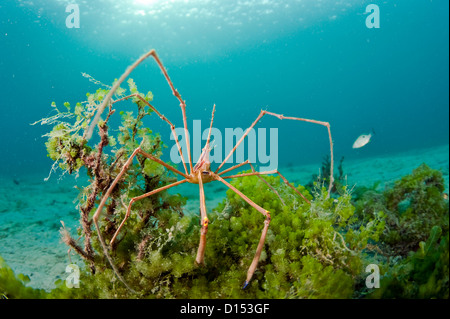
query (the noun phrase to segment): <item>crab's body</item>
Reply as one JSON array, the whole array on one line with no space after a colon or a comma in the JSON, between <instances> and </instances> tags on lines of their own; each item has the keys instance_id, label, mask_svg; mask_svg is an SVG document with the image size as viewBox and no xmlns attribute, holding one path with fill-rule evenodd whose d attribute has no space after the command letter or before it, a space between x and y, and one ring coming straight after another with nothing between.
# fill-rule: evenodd
<instances>
[{"instance_id":1,"label":"crab's body","mask_svg":"<svg viewBox=\"0 0 450 319\"><path fill-rule=\"evenodd\" d=\"M206 236L209 222L205 203L204 184L215 181L219 181L238 195L265 217L263 230L252 262L248 270L244 288L248 285L257 266L264 244L271 217L269 212L257 204L225 180L227 179L254 175L263 180L277 195L283 204L285 203L278 192L261 176L271 174L278 174L287 186L291 188L308 203L310 203L295 187L291 185L283 175L277 170L265 172L256 172L249 160L222 171L220 170L257 122L266 114L282 119L294 120L318 124L327 127L329 137L331 158L329 194L332 188L333 178L333 145L329 123L296 117L288 117L278 114L262 110L257 118L247 130L227 156L215 171L211 171L211 164L209 160L211 131L215 108L214 104L207 142L195 166L193 166L191 157L189 139L186 140L186 145L190 172L183 161L184 172L169 165L152 155L145 152L139 147L133 152L105 193L93 217L100 241L106 255L114 271L118 277L126 286L130 288L123 279L111 259L99 228L98 221L103 208L114 187L126 172L134 158L139 154L162 165L177 175L184 177L184 179L156 189L131 199L124 219L111 240L110 245L112 245L131 212L131 207L134 202L157 193L187 182L199 185L201 221L201 235L196 260L196 264L203 264L206 241ZM182 113L185 132L188 134L185 107L185 102L173 85L155 50L151 50L131 65L115 83L102 102L94 119L84 135L87 140L92 136L92 132L107 104L111 105L119 101L133 97L139 99L154 111L164 121L168 123L174 135L179 154L183 158L182 150L174 130L174 125L154 107L138 94L133 94L116 101L111 101L113 95L119 86L140 63L148 57L153 57L163 73L165 78L171 89L173 94L179 100ZM236 169L244 165L250 165L252 173L244 173L221 177L225 173Z\"/></svg>"},{"instance_id":2,"label":"crab's body","mask_svg":"<svg viewBox=\"0 0 450 319\"><path fill-rule=\"evenodd\" d=\"M197 175L190 175L190 179L187 180L188 183L196 184L200 184L200 177L202 181L202 184L206 184L213 181L212 172L208 170L201 170L203 171L198 171Z\"/></svg>"},{"instance_id":3,"label":"crab's body","mask_svg":"<svg viewBox=\"0 0 450 319\"><path fill-rule=\"evenodd\" d=\"M209 158L209 154L211 150L209 146L209 142L207 142L196 164L193 168L192 173L188 176L190 177L187 182L195 184L199 184L201 178L202 183L205 184L210 182L214 180L212 173L214 173L210 170L211 164Z\"/></svg>"}]
</instances>

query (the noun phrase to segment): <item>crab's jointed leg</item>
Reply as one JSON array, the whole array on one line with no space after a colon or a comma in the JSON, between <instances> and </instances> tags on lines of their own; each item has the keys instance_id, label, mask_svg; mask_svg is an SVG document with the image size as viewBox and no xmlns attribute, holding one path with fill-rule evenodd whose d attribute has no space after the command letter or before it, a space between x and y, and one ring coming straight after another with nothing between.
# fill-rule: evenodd
<instances>
[{"instance_id":1,"label":"crab's jointed leg","mask_svg":"<svg viewBox=\"0 0 450 319\"><path fill-rule=\"evenodd\" d=\"M106 256L114 272L121 282L131 291L133 291L125 281L119 272L108 252L107 247L100 230L98 223L99 218L102 212L103 208L116 185L128 169L136 155L140 154L162 165L173 172L183 176L187 179L189 179L189 176L181 172L152 155L145 152L138 146L127 160L123 166L121 170L104 194L102 199L96 211L93 216L93 221L96 228L99 240Z\"/></svg>"},{"instance_id":2,"label":"crab's jointed leg","mask_svg":"<svg viewBox=\"0 0 450 319\"><path fill-rule=\"evenodd\" d=\"M133 203L137 201L155 194L173 187L184 183L187 182L187 179L183 179L185 180L178 181L162 187L155 189L154 190L131 199L129 205L128 205L126 214L123 220L118 228L115 233L110 242L110 246L114 245L115 240L119 233L121 229L130 215L131 213L131 207Z\"/></svg>"},{"instance_id":3,"label":"crab's jointed leg","mask_svg":"<svg viewBox=\"0 0 450 319\"><path fill-rule=\"evenodd\" d=\"M187 127L186 110L185 112L186 105L178 91L175 88L166 70L154 49L153 49L148 52L142 56L134 63L129 67L126 70L116 82L103 100L94 118L91 122L88 128L85 132L83 136L87 142L92 136L95 126L99 121L102 113L106 107L106 105L112 103L112 97L117 89L121 86L120 85L139 64L149 57L152 56L158 65L171 89L174 96L179 100L181 109L182 109L183 119L186 141L186 145L187 149L191 175L193 170L191 155L189 137L189 133Z\"/></svg>"},{"instance_id":4,"label":"crab's jointed leg","mask_svg":"<svg viewBox=\"0 0 450 319\"><path fill-rule=\"evenodd\" d=\"M278 196L281 200L281 198L278 194L261 176L262 175L278 174L285 184L291 188L309 204L311 204L312 203L288 181L278 170L267 171L263 172L257 172L252 168L252 172L250 173L244 173L233 175L231 175L223 177L225 179L235 178L249 176L255 176L255 175L261 178L266 184L272 188L272 189ZM282 201L284 204L283 200Z\"/></svg>"},{"instance_id":5,"label":"crab's jointed leg","mask_svg":"<svg viewBox=\"0 0 450 319\"><path fill-rule=\"evenodd\" d=\"M190 172L192 175L193 171L193 167L190 148L190 144L189 139L190 139L189 132L187 128L186 107L185 101L181 98L181 96L177 90L175 88L166 70L158 56L155 50L151 50L151 54L160 68L163 73L165 78L171 89L174 96L179 100L181 109L182 109L183 121L185 133L185 137L187 150L190 169Z\"/></svg>"},{"instance_id":6,"label":"crab's jointed leg","mask_svg":"<svg viewBox=\"0 0 450 319\"><path fill-rule=\"evenodd\" d=\"M218 175L213 173L211 173L214 178L224 184L242 198L249 204L266 217L264 221L264 226L256 251L255 255L250 266L248 270L246 279L242 288L245 289L248 285L256 269L264 244L271 218L270 212L255 203L251 200L245 195Z\"/></svg>"},{"instance_id":7,"label":"crab's jointed leg","mask_svg":"<svg viewBox=\"0 0 450 319\"><path fill-rule=\"evenodd\" d=\"M250 164L249 160L247 160L243 162L233 166L219 173L218 174L220 176L228 172L238 168L247 164ZM215 173L217 174L217 172Z\"/></svg>"},{"instance_id":8,"label":"crab's jointed leg","mask_svg":"<svg viewBox=\"0 0 450 319\"><path fill-rule=\"evenodd\" d=\"M246 160L246 161L231 167L223 171L219 174L218 175L220 176L224 174L225 173L238 168L242 166L247 164L250 165L252 172L256 172L255 168L254 167L249 161L250 160ZM277 196L280 200L284 206L286 205L284 201L279 194L275 188L268 183L261 175L264 175L262 174L256 174L256 176L266 184ZM227 178L229 177L224 177Z\"/></svg>"},{"instance_id":9,"label":"crab's jointed leg","mask_svg":"<svg viewBox=\"0 0 450 319\"><path fill-rule=\"evenodd\" d=\"M196 259L196 263L200 265L204 263L204 255L206 244L206 233L207 235L209 221L207 217L205 199L204 188L202 179L201 174L201 172L198 173L199 186L200 200L201 228L199 248L198 249Z\"/></svg>"},{"instance_id":10,"label":"crab's jointed leg","mask_svg":"<svg viewBox=\"0 0 450 319\"><path fill-rule=\"evenodd\" d=\"M137 98L145 104L150 108L164 121L169 125L175 140L179 153L180 157L183 159L183 156L182 149L179 142L178 137L175 131L175 127L173 123L166 117L162 114L152 105L141 96L139 94L135 93L124 97L114 101L112 104L116 103L120 101L129 99L134 97ZM188 173L185 162L183 161L182 162L184 169L185 173L188 174Z\"/></svg>"},{"instance_id":11,"label":"crab's jointed leg","mask_svg":"<svg viewBox=\"0 0 450 319\"><path fill-rule=\"evenodd\" d=\"M328 122L325 122L303 118L289 117L264 110L262 110L257 118L245 132L227 156L215 171L216 175L220 169L227 161L236 150L238 146L239 146L250 131L265 114L271 115L280 119L285 119L301 121L322 125L327 127L329 137L331 158L330 159L331 164L330 167L330 181L328 189L328 196L330 195L334 180L333 175L334 164L333 149L333 143L331 134L330 125Z\"/></svg>"}]
</instances>

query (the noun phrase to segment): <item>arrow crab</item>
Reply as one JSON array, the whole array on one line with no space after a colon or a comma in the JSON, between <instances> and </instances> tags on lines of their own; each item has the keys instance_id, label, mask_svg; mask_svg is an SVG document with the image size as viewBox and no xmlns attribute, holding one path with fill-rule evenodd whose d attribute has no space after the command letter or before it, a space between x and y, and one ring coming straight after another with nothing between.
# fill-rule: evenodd
<instances>
[{"instance_id":1,"label":"arrow crab","mask_svg":"<svg viewBox=\"0 0 450 319\"><path fill-rule=\"evenodd\" d=\"M256 269L264 244L271 218L270 212L258 205L232 185L225 180L249 176L257 176L265 182L277 195L282 202L284 202L277 192L262 176L277 173L287 186L291 188L310 205L310 203L277 169L269 171L257 172L248 160L221 171L223 166L252 129L264 115L271 115L281 120L286 119L307 122L321 125L327 128L329 138L331 158L328 193L330 193L333 183L333 145L329 123L315 120L295 117L290 117L264 110L261 111L256 119L245 132L217 169L212 170L209 155L211 148L210 143L211 131L214 118L215 106L214 104L211 118L211 122L206 143L198 160L194 166L191 156L189 139L185 139L189 168L183 160L183 171L178 170L152 155L145 152L139 147L135 149L103 196L99 205L93 217L93 221L97 230L100 242L109 261L116 275L128 288L132 290L126 283L115 266L110 256L105 242L101 234L98 223L103 208L117 183L126 173L134 158L139 154L158 163L174 173L182 177L182 179L171 184L156 189L131 199L128 205L126 215L111 240L110 245L114 243L125 222L130 215L133 203L139 200L184 183L199 184L201 228L200 240L196 257L196 263L200 265L204 264L204 257L209 220L205 203L204 184L216 181L221 183L241 197L247 203L262 214L264 218L261 236L253 259L248 269L247 276L242 288L247 287ZM107 105L112 103L112 96L120 85L139 64L149 57L153 58L162 72L173 94L179 101L184 123L185 136L189 136L187 127L186 112L186 104L179 93L175 88L167 72L155 50L150 50L129 67L115 83L102 102L95 116L84 135L85 140L90 140L94 129ZM182 150L173 124L153 106L138 94L133 94L115 101L125 100L134 97L139 99L149 107L164 121L169 125L173 133L180 157L183 158ZM245 165L250 165L251 172L224 176L222 175Z\"/></svg>"}]
</instances>

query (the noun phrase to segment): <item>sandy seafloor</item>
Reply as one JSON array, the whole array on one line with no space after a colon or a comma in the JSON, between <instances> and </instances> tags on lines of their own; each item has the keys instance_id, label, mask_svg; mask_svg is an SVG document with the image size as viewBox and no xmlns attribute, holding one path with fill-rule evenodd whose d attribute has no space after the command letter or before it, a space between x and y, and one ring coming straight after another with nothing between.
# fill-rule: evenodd
<instances>
[{"instance_id":1,"label":"sandy seafloor","mask_svg":"<svg viewBox=\"0 0 450 319\"><path fill-rule=\"evenodd\" d=\"M78 225L79 214L76 207L76 199L78 192L74 185L82 183L69 176L59 180L56 174L49 181L43 182L44 175L40 174L30 175L13 178L0 176L0 255L17 274L22 273L29 276L31 280L29 286L49 290L55 287L54 282L58 279L64 279L69 275L65 273L66 266L70 264L67 252L68 248L59 238L62 219L75 239ZM379 156L356 161L345 161L343 166L348 185L371 186L377 181L384 181L377 186L380 190L410 172L424 162L432 168L441 170L444 174L446 190L448 193L449 183L449 145L425 149L419 149L387 156ZM311 180L311 175L319 173L321 162L314 165L279 167L280 172L292 182L306 184ZM175 190L188 198L185 209L193 213L199 212L198 187L195 185L181 185ZM208 210L212 209L224 198L226 189L218 182L205 185L206 198ZM79 258L72 253L71 261L81 265Z\"/></svg>"}]
</instances>

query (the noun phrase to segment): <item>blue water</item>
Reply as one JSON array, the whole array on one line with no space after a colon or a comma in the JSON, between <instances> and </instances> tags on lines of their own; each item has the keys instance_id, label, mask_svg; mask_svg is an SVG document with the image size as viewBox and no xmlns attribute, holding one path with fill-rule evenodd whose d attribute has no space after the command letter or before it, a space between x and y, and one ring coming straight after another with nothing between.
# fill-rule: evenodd
<instances>
[{"instance_id":1,"label":"blue water","mask_svg":"<svg viewBox=\"0 0 450 319\"><path fill-rule=\"evenodd\" d=\"M54 114L50 105L53 101L60 107L67 101L73 105L86 99L86 93L95 91L98 87L80 74L84 72L109 85L135 60L150 49L155 48L187 105L188 124L192 133L194 120L201 120L202 129L208 128L212 106L216 104L214 127L224 134L226 129L247 128L257 117L261 109L290 116L326 121L331 124L336 162L344 155L344 170L350 186L370 186L379 180L388 183L408 173L424 160L434 169L442 169L448 194L449 94L449 2L445 0L385 0L333 0L70 0L0 0L0 108L1 112L0 201L0 254L16 272L30 275L32 287L51 289L56 279L66 278L67 248L61 241L59 231L62 219L75 238L79 220L76 198L79 191L72 186L87 183L85 179L59 179L60 171L53 174L49 182L43 182L53 163L46 155L44 136L52 127L29 124ZM323 126L265 116L255 128L278 128L278 165L285 176L295 183L307 183L329 151L328 131ZM183 126L180 109L155 62L148 58L131 75L142 92L153 91L153 104L178 127ZM173 189L189 198L184 212L198 213L198 186L184 185ZM173 148L168 125L153 115L145 124L155 132L159 132L169 148ZM226 192L212 182L205 189L208 210L214 209ZM70 13L65 10L70 2L79 4L80 28L67 28L66 19ZM380 8L380 27L368 29L366 7L374 3ZM359 149L351 149L357 136L375 131L370 143ZM110 122L113 135L118 123L117 112ZM117 106L118 110L134 110L126 103ZM163 159L170 159L168 149ZM89 141L94 145L98 136Z\"/></svg>"},{"instance_id":2,"label":"blue water","mask_svg":"<svg viewBox=\"0 0 450 319\"><path fill-rule=\"evenodd\" d=\"M0 80L1 140L0 175L19 175L40 171L45 178L52 163L46 156L43 136L51 127L29 124L52 114L50 104L83 101L86 93L98 88L80 74L85 72L108 85L142 54L152 48L156 49L177 88L187 103L188 123L192 128L192 121L201 119L203 128L208 127L212 105L216 104L215 127L222 131L226 128L247 128L263 109L286 115L326 121L331 124L336 156L352 160L441 145L449 144L449 15L449 2L444 0L430 1L360 1L188 0L80 1L42 0L19 1L1 0L0 5ZM329 151L328 136L325 128L318 125L264 117L257 127L278 128L279 164L320 162ZM181 110L155 63L148 59L131 76L142 91L153 91L154 105L178 127L182 126ZM66 8L68 2L79 3L81 28L66 28ZM366 6L376 3L380 9L380 28L366 28ZM171 146L168 126L155 117L148 125ZM357 136L373 131L377 132L369 144L357 151L351 147Z\"/></svg>"}]
</instances>

